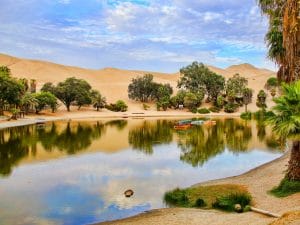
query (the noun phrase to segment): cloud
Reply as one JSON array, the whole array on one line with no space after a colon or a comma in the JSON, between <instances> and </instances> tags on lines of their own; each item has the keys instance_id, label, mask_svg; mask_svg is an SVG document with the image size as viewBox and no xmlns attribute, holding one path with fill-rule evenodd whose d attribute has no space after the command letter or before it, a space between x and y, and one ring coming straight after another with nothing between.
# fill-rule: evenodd
<instances>
[{"instance_id":1,"label":"cloud","mask_svg":"<svg viewBox=\"0 0 300 225\"><path fill-rule=\"evenodd\" d=\"M40 59L53 60L57 62L57 58L64 58L63 63L74 64L82 61L78 66L97 68L109 66L121 67L125 64L127 68L143 69L169 71L177 71L183 65L195 60L202 61L224 67L229 65L232 61L237 62L245 60L258 66L271 64L266 59L259 61L266 53L264 38L267 27L267 22L261 15L255 1L221 0L212 1L208 0L151 0L129 0L125 1L113 0L92 0L85 3L78 0L59 0L55 1L45 0L14 1L4 0L0 12L0 33L2 37L0 44L5 53L14 54L18 56L35 58L38 54ZM124 58L128 58L129 62L123 63ZM164 66L162 64L159 60L163 60ZM82 59L83 55L88 58Z\"/></svg>"}]
</instances>

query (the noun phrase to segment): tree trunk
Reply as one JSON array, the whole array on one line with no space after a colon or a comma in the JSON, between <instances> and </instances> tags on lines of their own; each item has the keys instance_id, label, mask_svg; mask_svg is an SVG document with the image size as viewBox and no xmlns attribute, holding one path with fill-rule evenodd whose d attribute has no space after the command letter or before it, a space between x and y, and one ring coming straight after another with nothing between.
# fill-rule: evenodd
<instances>
[{"instance_id":1,"label":"tree trunk","mask_svg":"<svg viewBox=\"0 0 300 225\"><path fill-rule=\"evenodd\" d=\"M247 114L247 104L245 104L245 111Z\"/></svg>"},{"instance_id":2,"label":"tree trunk","mask_svg":"<svg viewBox=\"0 0 300 225\"><path fill-rule=\"evenodd\" d=\"M300 140L295 140L297 141L293 141L292 146L291 154L289 162L288 170L287 174L287 178L290 180L293 180L300 181Z\"/></svg>"},{"instance_id":3,"label":"tree trunk","mask_svg":"<svg viewBox=\"0 0 300 225\"><path fill-rule=\"evenodd\" d=\"M67 111L70 112L70 106L71 105L67 104L66 103Z\"/></svg>"}]
</instances>

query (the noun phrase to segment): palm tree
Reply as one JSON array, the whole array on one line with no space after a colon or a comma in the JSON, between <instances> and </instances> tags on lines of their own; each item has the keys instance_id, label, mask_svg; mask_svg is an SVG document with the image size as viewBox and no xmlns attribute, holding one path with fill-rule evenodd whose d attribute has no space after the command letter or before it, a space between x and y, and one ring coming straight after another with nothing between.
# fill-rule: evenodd
<instances>
[{"instance_id":1,"label":"palm tree","mask_svg":"<svg viewBox=\"0 0 300 225\"><path fill-rule=\"evenodd\" d=\"M101 95L99 91L93 90L91 94L92 98L92 103L95 109L96 108L98 112L100 108L104 108L106 104L106 99L105 97Z\"/></svg>"},{"instance_id":2,"label":"palm tree","mask_svg":"<svg viewBox=\"0 0 300 225\"><path fill-rule=\"evenodd\" d=\"M35 107L38 103L38 101L33 94L29 93L25 93L22 97L20 101L20 105L23 111L24 110L26 115L27 113L28 115L28 113L30 109Z\"/></svg>"},{"instance_id":3,"label":"palm tree","mask_svg":"<svg viewBox=\"0 0 300 225\"><path fill-rule=\"evenodd\" d=\"M257 0L263 14L267 15L269 19L269 29L266 35L266 41L269 49L268 54L269 58L277 63L280 67L280 68L277 74L279 80L289 83L294 81L300 79L300 24L299 20L300 2L297 0Z\"/></svg>"},{"instance_id":4,"label":"palm tree","mask_svg":"<svg viewBox=\"0 0 300 225\"><path fill-rule=\"evenodd\" d=\"M293 180L300 181L300 119L300 81L295 82L295 83L288 85L287 84L283 85L283 94L280 98L275 98L274 101L276 104L273 108L275 114L267 120L270 125L272 125L274 131L281 137L290 139L292 142L291 158L290 158L288 170L286 176L289 180Z\"/></svg>"}]
</instances>

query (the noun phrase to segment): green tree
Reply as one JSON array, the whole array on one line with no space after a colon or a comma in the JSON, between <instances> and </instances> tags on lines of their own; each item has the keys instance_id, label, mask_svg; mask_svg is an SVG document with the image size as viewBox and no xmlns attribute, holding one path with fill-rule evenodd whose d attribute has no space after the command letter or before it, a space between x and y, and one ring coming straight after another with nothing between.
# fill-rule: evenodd
<instances>
[{"instance_id":1,"label":"green tree","mask_svg":"<svg viewBox=\"0 0 300 225\"><path fill-rule=\"evenodd\" d=\"M188 108L191 112L192 111L196 109L200 106L202 101L204 97L204 91L196 93L190 92L188 92L184 98L184 106Z\"/></svg>"},{"instance_id":2,"label":"green tree","mask_svg":"<svg viewBox=\"0 0 300 225\"><path fill-rule=\"evenodd\" d=\"M184 103L184 99L187 93L187 91L183 90L179 90L176 95L171 97L170 101L172 106L176 109L179 108L180 105L182 105L183 107Z\"/></svg>"},{"instance_id":3,"label":"green tree","mask_svg":"<svg viewBox=\"0 0 300 225\"><path fill-rule=\"evenodd\" d=\"M91 91L91 87L85 80L79 79L74 78L76 77L70 77L72 78L67 78L64 82L60 82L56 87L54 93L57 98L65 105L68 111L70 111L70 108L71 104L75 104L80 105L85 104L90 101Z\"/></svg>"},{"instance_id":4,"label":"green tree","mask_svg":"<svg viewBox=\"0 0 300 225\"><path fill-rule=\"evenodd\" d=\"M96 90L93 90L91 94L92 101L93 107L97 109L98 112L99 110L100 109L101 109L105 107L106 103L106 98L100 94L100 92Z\"/></svg>"},{"instance_id":5,"label":"green tree","mask_svg":"<svg viewBox=\"0 0 300 225\"><path fill-rule=\"evenodd\" d=\"M205 87L207 94L209 102L211 101L215 104L217 100L217 98L225 88L225 78L222 76L212 72L206 76L205 79Z\"/></svg>"},{"instance_id":6,"label":"green tree","mask_svg":"<svg viewBox=\"0 0 300 225\"><path fill-rule=\"evenodd\" d=\"M25 114L28 114L30 109L36 107L38 103L38 101L35 96L35 94L29 93L27 92L21 97L20 104L21 109L25 111Z\"/></svg>"},{"instance_id":7,"label":"green tree","mask_svg":"<svg viewBox=\"0 0 300 225\"><path fill-rule=\"evenodd\" d=\"M3 115L3 112L5 104L15 104L15 105L19 104L22 93L24 93L24 87L21 82L16 79L11 77L9 68L5 67L0 67L0 115Z\"/></svg>"},{"instance_id":8,"label":"green tree","mask_svg":"<svg viewBox=\"0 0 300 225\"><path fill-rule=\"evenodd\" d=\"M193 62L192 64L182 68L180 71L181 76L179 81L178 82L178 88L184 88L189 91L192 92L196 93L201 90L205 90L205 84L206 76L208 76L212 74L212 73L203 63Z\"/></svg>"},{"instance_id":9,"label":"green tree","mask_svg":"<svg viewBox=\"0 0 300 225\"><path fill-rule=\"evenodd\" d=\"M235 74L234 76L228 79L226 86L226 92L228 100L233 103L237 98L242 98L243 96L243 92L246 87L248 83L247 79L243 77L242 78L239 74Z\"/></svg>"},{"instance_id":10,"label":"green tree","mask_svg":"<svg viewBox=\"0 0 300 225\"><path fill-rule=\"evenodd\" d=\"M267 121L273 127L273 131L281 137L290 139L292 142L291 156L290 158L289 165L286 177L290 180L300 181L300 135L299 137L300 131L300 81L296 81L298 82L288 85L283 85L283 94L280 98L275 98L274 101L276 104L273 108L275 114L269 117Z\"/></svg>"},{"instance_id":11,"label":"green tree","mask_svg":"<svg viewBox=\"0 0 300 225\"><path fill-rule=\"evenodd\" d=\"M51 108L53 113L56 109L57 105L57 100L55 96L52 93L48 92L38 92L40 93L35 93L34 96L37 102L37 104L35 104L35 109L37 114L41 111L47 106Z\"/></svg>"},{"instance_id":12,"label":"green tree","mask_svg":"<svg viewBox=\"0 0 300 225\"><path fill-rule=\"evenodd\" d=\"M245 112L247 112L247 108L248 104L250 104L252 102L253 90L249 88L245 88L243 91L243 102L245 106Z\"/></svg>"},{"instance_id":13,"label":"green tree","mask_svg":"<svg viewBox=\"0 0 300 225\"><path fill-rule=\"evenodd\" d=\"M258 94L257 95L257 99L256 103L257 107L262 108L264 110L266 107L267 109L266 101L267 95L265 91L264 90L260 90Z\"/></svg>"},{"instance_id":14,"label":"green tree","mask_svg":"<svg viewBox=\"0 0 300 225\"><path fill-rule=\"evenodd\" d=\"M52 84L54 83L48 82L46 83L45 83L41 89L41 91L45 92L49 92L55 95L55 89L56 89L55 85Z\"/></svg>"},{"instance_id":15,"label":"green tree","mask_svg":"<svg viewBox=\"0 0 300 225\"><path fill-rule=\"evenodd\" d=\"M144 102L147 102L153 100L155 97L155 84L153 81L153 75L151 74L146 74L142 77L133 78L131 83L129 84L128 89L128 97L133 100Z\"/></svg>"},{"instance_id":16,"label":"green tree","mask_svg":"<svg viewBox=\"0 0 300 225\"><path fill-rule=\"evenodd\" d=\"M276 77L270 77L267 81L265 85L265 86L267 89L276 88L278 85L278 81Z\"/></svg>"}]
</instances>

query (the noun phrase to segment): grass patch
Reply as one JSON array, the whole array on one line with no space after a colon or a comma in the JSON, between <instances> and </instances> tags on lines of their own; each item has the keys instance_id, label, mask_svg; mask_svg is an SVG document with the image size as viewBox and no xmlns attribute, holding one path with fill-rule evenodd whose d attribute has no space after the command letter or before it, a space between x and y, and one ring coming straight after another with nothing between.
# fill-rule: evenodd
<instances>
[{"instance_id":1,"label":"grass patch","mask_svg":"<svg viewBox=\"0 0 300 225\"><path fill-rule=\"evenodd\" d=\"M198 108L198 113L203 114L207 114L211 112L206 108L200 108L199 110Z\"/></svg>"},{"instance_id":2,"label":"grass patch","mask_svg":"<svg viewBox=\"0 0 300 225\"><path fill-rule=\"evenodd\" d=\"M225 196L236 195L245 195L250 196L250 195L245 187L240 185L226 184L222 185L201 186L184 189L180 189L178 188L171 191L165 193L164 198L165 203L169 206L184 207L189 207L204 208L208 209L213 208L213 206L217 200Z\"/></svg>"},{"instance_id":3,"label":"grass patch","mask_svg":"<svg viewBox=\"0 0 300 225\"><path fill-rule=\"evenodd\" d=\"M238 204L243 208L241 209L245 209L246 206L250 205L252 199L249 193L236 193L228 195L227 195L217 198L217 200L213 203L213 207L219 209L226 211L235 211L235 205Z\"/></svg>"},{"instance_id":4,"label":"grass patch","mask_svg":"<svg viewBox=\"0 0 300 225\"><path fill-rule=\"evenodd\" d=\"M300 181L291 181L286 178L284 178L278 186L272 189L269 193L277 197L285 197L291 195L295 193L300 192Z\"/></svg>"}]
</instances>

